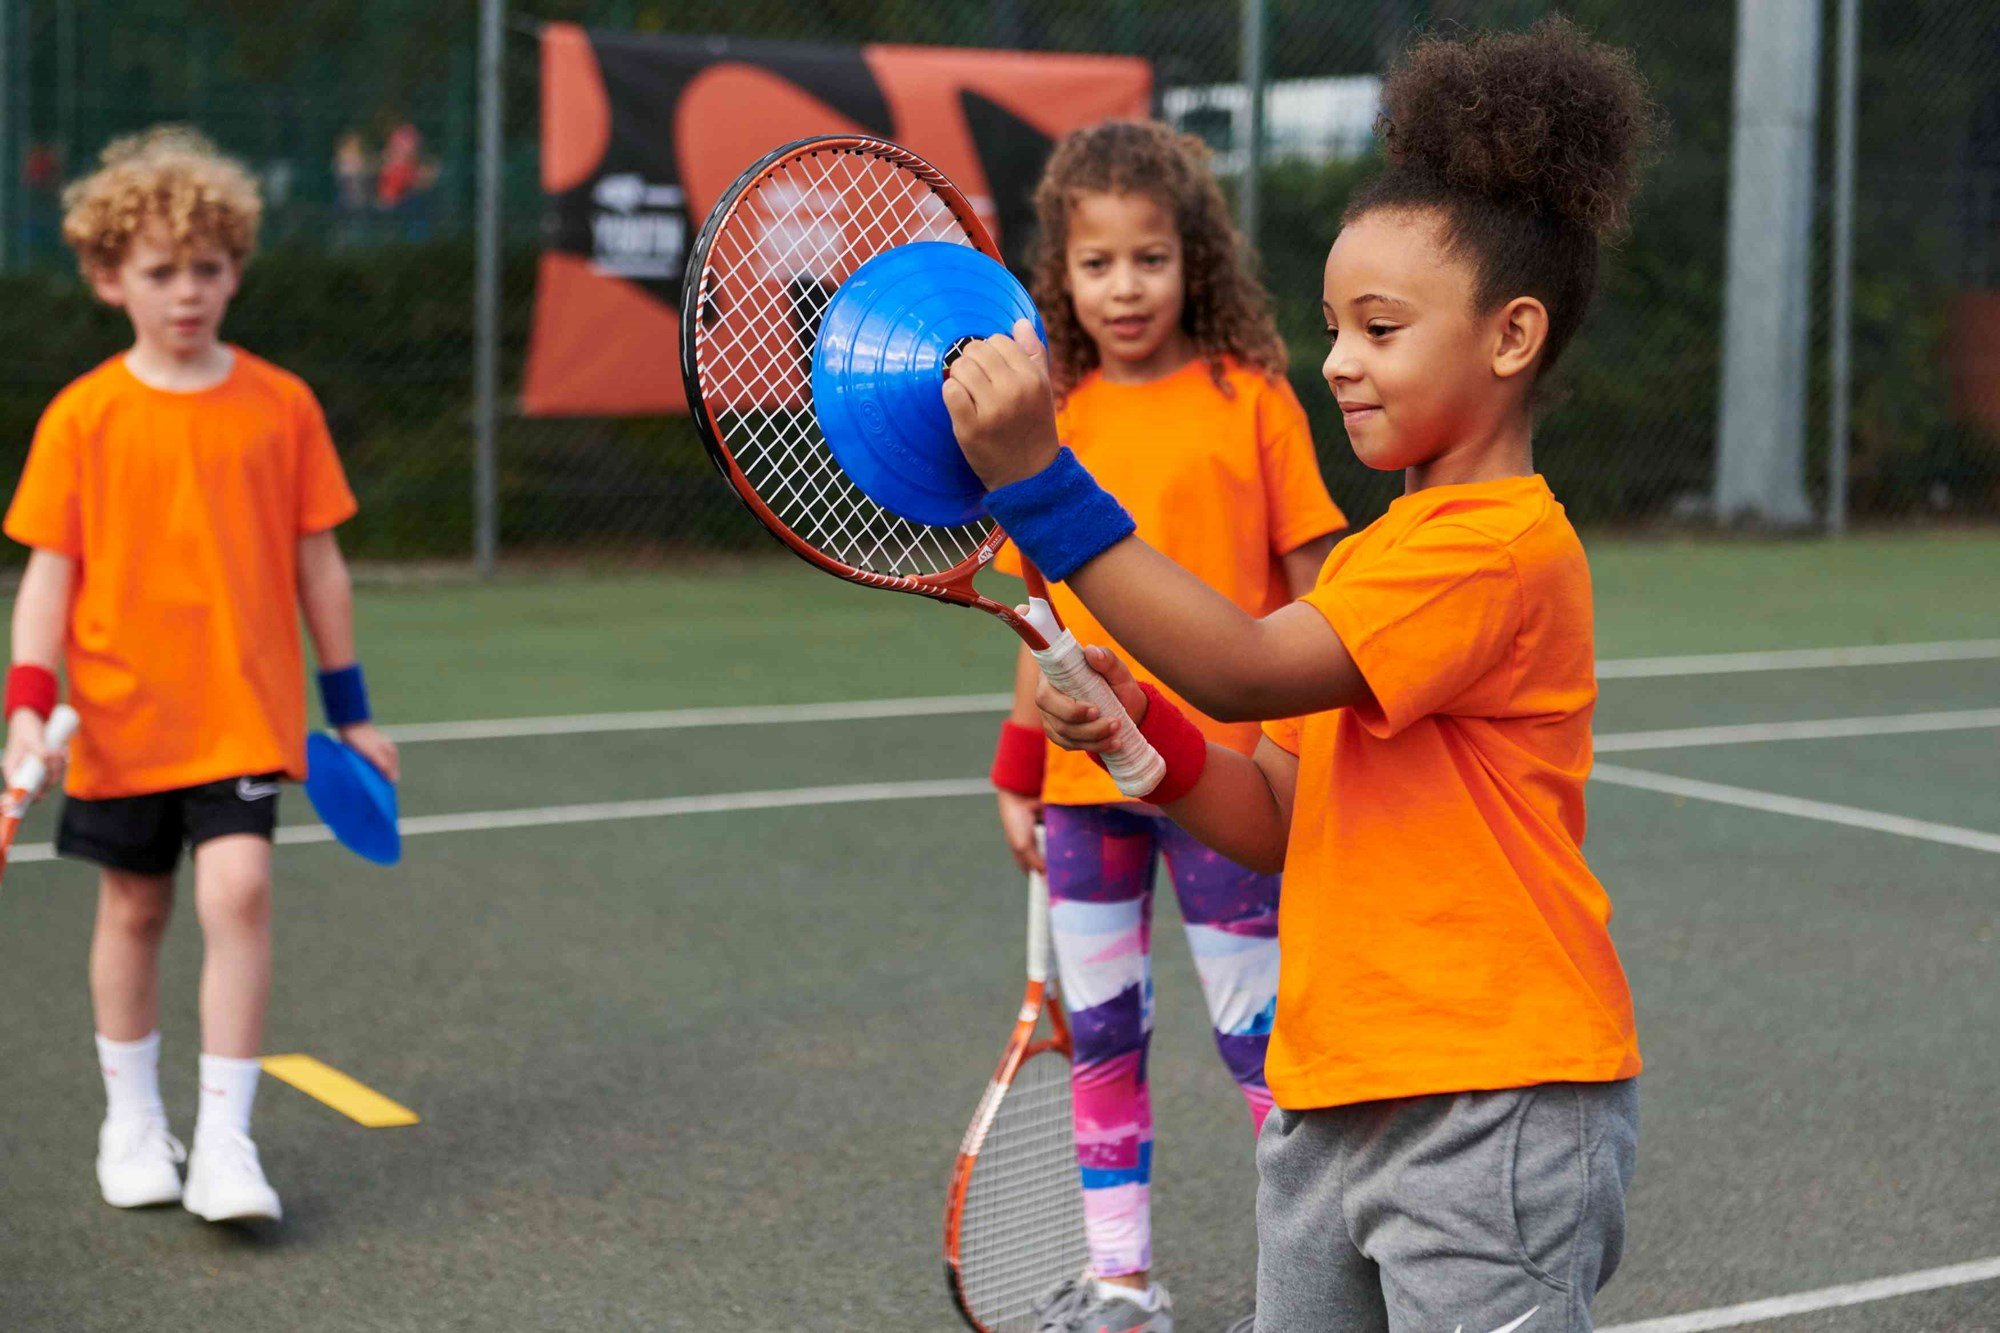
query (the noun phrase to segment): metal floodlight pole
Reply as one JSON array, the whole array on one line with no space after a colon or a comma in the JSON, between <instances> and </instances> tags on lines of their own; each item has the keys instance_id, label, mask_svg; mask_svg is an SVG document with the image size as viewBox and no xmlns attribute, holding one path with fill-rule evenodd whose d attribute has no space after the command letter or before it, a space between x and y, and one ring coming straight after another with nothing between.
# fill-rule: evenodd
<instances>
[{"instance_id":1,"label":"metal floodlight pole","mask_svg":"<svg viewBox=\"0 0 2000 1333\"><path fill-rule=\"evenodd\" d=\"M1843 534L1847 529L1850 440L1853 233L1856 179L1859 34L1859 0L1840 0L1839 15L1834 198L1828 427L1828 484L1826 526L1831 535Z\"/></svg>"},{"instance_id":2,"label":"metal floodlight pole","mask_svg":"<svg viewBox=\"0 0 2000 1333\"><path fill-rule=\"evenodd\" d=\"M1239 184L1239 226L1249 246L1254 250L1257 244L1261 169L1263 160L1266 80L1265 61L1266 9L1265 0L1243 0L1241 12L1241 76L1247 103L1247 125L1242 175Z\"/></svg>"},{"instance_id":3,"label":"metal floodlight pole","mask_svg":"<svg viewBox=\"0 0 2000 1333\"><path fill-rule=\"evenodd\" d=\"M1714 493L1716 517L1725 524L1746 518L1783 527L1803 527L1813 518L1805 487L1805 438L1816 123L1820 100L1821 0L1738 0L1721 385Z\"/></svg>"},{"instance_id":4,"label":"metal floodlight pole","mask_svg":"<svg viewBox=\"0 0 2000 1333\"><path fill-rule=\"evenodd\" d=\"M498 496L497 465L499 263L501 221L502 95L502 45L504 30L504 0L481 0L478 69L478 140L475 290L474 402L475 430L474 489L474 553L476 570L482 577L492 573L497 559Z\"/></svg>"}]
</instances>

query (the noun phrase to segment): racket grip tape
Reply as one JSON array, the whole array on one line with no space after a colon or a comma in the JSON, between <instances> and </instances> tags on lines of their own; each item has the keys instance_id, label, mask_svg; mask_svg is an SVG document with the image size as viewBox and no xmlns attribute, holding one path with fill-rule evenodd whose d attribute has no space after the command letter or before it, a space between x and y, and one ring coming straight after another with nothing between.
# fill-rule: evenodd
<instances>
[{"instance_id":1,"label":"racket grip tape","mask_svg":"<svg viewBox=\"0 0 2000 1333\"><path fill-rule=\"evenodd\" d=\"M1101 717L1116 720L1112 746L1100 756L1122 794L1143 800L1157 788L1167 772L1165 761L1142 735L1103 676L1088 665L1081 647L1069 630L1048 637L1049 647L1041 650L1030 650L1047 679L1061 692L1096 708Z\"/></svg>"},{"instance_id":2,"label":"racket grip tape","mask_svg":"<svg viewBox=\"0 0 2000 1333\"><path fill-rule=\"evenodd\" d=\"M1044 871L1031 871L1029 878L1029 902L1027 944L1027 978L1033 982L1046 982L1049 976L1050 936L1050 891ZM1037 849L1046 854L1044 830L1038 826L1036 832Z\"/></svg>"},{"instance_id":3,"label":"racket grip tape","mask_svg":"<svg viewBox=\"0 0 2000 1333\"><path fill-rule=\"evenodd\" d=\"M58 705L52 710L44 730L44 747L53 751L65 749L77 727L79 719L75 710L67 705ZM28 801L38 795L46 779L46 767L40 756L35 756L24 761L17 772L8 777L7 785L9 789L24 792Z\"/></svg>"}]
</instances>

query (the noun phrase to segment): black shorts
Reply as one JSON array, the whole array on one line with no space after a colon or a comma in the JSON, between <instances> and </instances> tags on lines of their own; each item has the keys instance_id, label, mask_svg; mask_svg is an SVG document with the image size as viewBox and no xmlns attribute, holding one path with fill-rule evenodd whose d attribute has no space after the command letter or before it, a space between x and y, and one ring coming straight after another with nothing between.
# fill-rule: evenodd
<instances>
[{"instance_id":1,"label":"black shorts","mask_svg":"<svg viewBox=\"0 0 2000 1333\"><path fill-rule=\"evenodd\" d=\"M281 772L227 779L158 793L96 800L65 798L55 845L58 854L137 874L164 875L174 872L183 846L194 848L206 841L226 835L249 834L271 840L276 826Z\"/></svg>"}]
</instances>

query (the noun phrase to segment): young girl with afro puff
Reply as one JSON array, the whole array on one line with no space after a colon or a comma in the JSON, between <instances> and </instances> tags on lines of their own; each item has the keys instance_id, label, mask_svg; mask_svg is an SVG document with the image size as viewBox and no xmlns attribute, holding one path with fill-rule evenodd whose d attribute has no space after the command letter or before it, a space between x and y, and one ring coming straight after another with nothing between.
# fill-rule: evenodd
<instances>
[{"instance_id":1,"label":"young girl with afro puff","mask_svg":"<svg viewBox=\"0 0 2000 1333\"><path fill-rule=\"evenodd\" d=\"M1610 902L1582 855L1595 688L1590 576L1580 540L1533 463L1536 400L1591 302L1602 243L1622 230L1657 117L1630 57L1557 18L1524 33L1421 42L1385 83L1381 122L1389 166L1353 197L1325 265L1322 300L1331 345L1322 370L1362 463L1403 472L1405 491L1382 518L1338 545L1303 600L1258 617L1217 595L1138 538L1118 504L1059 446L1041 353L1027 327L977 345L956 363L944 393L964 454L992 489L989 508L1027 554L1065 582L1136 661L1210 717L1263 720L1263 738L1250 756L1204 741L1170 701L1101 649L1091 656L1168 763L1166 814L1205 844L1250 867L1283 872L1280 993L1265 1071L1277 1105L1259 1139L1257 1332L1572 1333L1590 1328L1593 1296L1618 1266L1638 1133L1638 1049L1630 992L1608 932ZM1110 728L1088 708L1045 687L1037 697L1049 735L1064 746L1102 750Z\"/></svg>"}]
</instances>

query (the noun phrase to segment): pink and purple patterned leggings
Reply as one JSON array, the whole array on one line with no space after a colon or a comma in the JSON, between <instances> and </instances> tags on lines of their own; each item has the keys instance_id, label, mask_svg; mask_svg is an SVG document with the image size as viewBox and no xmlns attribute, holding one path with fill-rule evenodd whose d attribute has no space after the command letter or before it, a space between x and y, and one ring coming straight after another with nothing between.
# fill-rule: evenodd
<instances>
[{"instance_id":1,"label":"pink and purple patterned leggings","mask_svg":"<svg viewBox=\"0 0 2000 1333\"><path fill-rule=\"evenodd\" d=\"M1264 1074L1265 1053L1276 1005L1278 877L1254 873L1206 848L1163 816L1122 805L1045 807L1052 932L1062 997L1074 1035L1073 1085L1075 1129L1093 1271L1100 1276L1127 1274L1151 1268L1150 1183L1152 1124L1146 1068L1153 1013L1150 955L1155 860L1163 855L1179 902L1220 1054L1249 1104L1254 1133L1272 1105Z\"/></svg>"}]
</instances>

